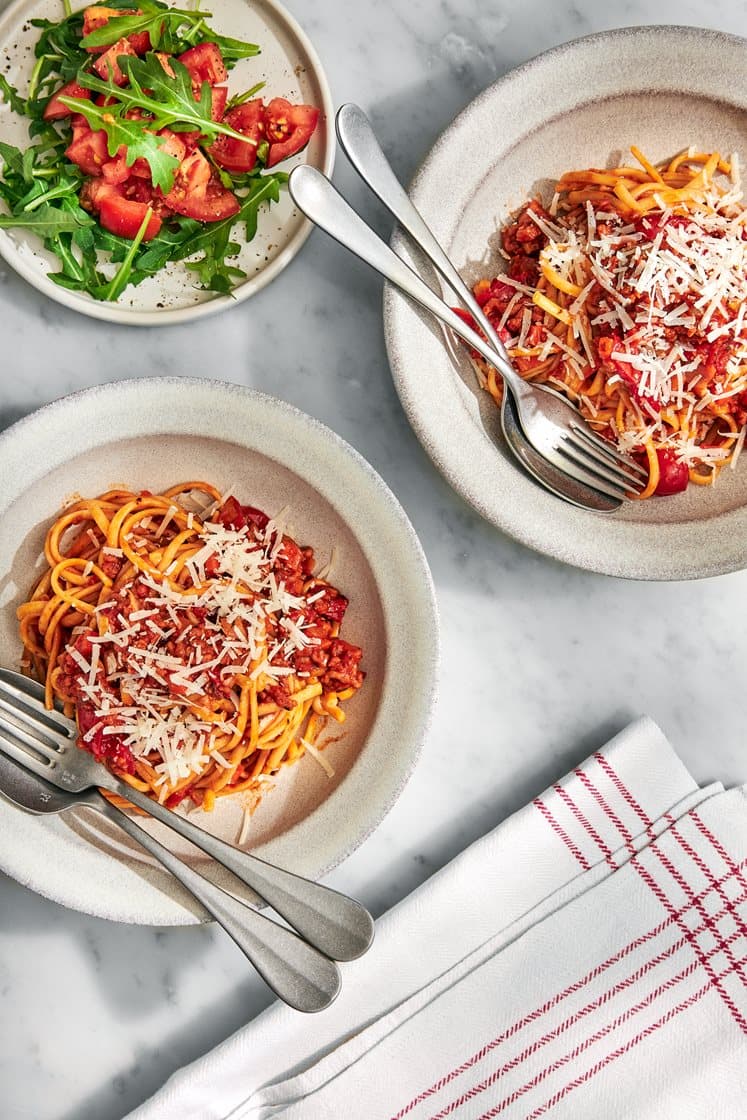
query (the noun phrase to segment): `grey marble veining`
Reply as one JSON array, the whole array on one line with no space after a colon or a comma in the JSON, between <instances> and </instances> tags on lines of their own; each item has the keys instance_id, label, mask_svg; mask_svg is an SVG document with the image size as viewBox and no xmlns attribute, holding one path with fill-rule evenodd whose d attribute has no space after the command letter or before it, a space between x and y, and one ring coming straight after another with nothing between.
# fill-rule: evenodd
<instances>
[{"instance_id":1,"label":"grey marble veining","mask_svg":"<svg viewBox=\"0 0 747 1120\"><path fill-rule=\"evenodd\" d=\"M442 689L436 719L419 768L394 810L364 846L329 878L333 884L359 896L379 914L640 712L657 718L699 781L747 779L743 716L747 642L747 573L691 584L648 585L606 579L570 569L531 553L485 524L448 489L409 430L392 387L381 334L381 286L375 276L317 233L287 272L250 303L193 326L139 331L90 321L48 301L0 264L0 427L44 402L99 381L163 374L213 375L277 394L332 426L369 460L398 494L421 537L435 576L443 627ZM161 1085L170 1072L226 1037L270 1001L233 945L213 928L161 931L108 924L55 906L8 880L0 880L0 1072L2 1120L116 1120ZM407 180L444 126L486 83L545 48L595 30L635 23L687 23L747 34L747 9L741 0L716 5L702 0L567 4L538 0L396 0L370 4L292 0L290 5L320 50L337 101L355 99L368 109L399 174ZM335 180L383 234L390 225L355 176L340 163Z\"/></svg>"}]
</instances>

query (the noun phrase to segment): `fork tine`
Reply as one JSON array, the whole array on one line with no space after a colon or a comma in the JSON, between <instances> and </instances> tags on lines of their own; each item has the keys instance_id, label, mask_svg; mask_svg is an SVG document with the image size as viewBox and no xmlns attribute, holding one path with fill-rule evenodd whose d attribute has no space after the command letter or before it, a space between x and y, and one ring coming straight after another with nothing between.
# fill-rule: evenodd
<instances>
[{"instance_id":1,"label":"fork tine","mask_svg":"<svg viewBox=\"0 0 747 1120\"><path fill-rule=\"evenodd\" d=\"M606 481L598 474L586 469L584 465L578 462L565 448L565 441L561 441L556 451L561 460L556 462L557 467L577 481L589 486L610 497L621 501L629 497L630 490L624 486Z\"/></svg>"},{"instance_id":2,"label":"fork tine","mask_svg":"<svg viewBox=\"0 0 747 1120\"><path fill-rule=\"evenodd\" d=\"M639 475L644 483L648 480L648 470L629 456L622 453L608 441L599 436L590 428L583 428L576 424L571 424L572 431L578 436L592 444L599 450L619 464Z\"/></svg>"},{"instance_id":3,"label":"fork tine","mask_svg":"<svg viewBox=\"0 0 747 1120\"><path fill-rule=\"evenodd\" d=\"M557 448L565 463L564 470L571 464L577 469L582 469L596 481L589 483L600 488L604 486L610 488L605 493L612 491L614 496L622 498L629 498L638 491L626 480L607 470L591 460L578 453L576 447L569 440L561 440Z\"/></svg>"},{"instance_id":4,"label":"fork tine","mask_svg":"<svg viewBox=\"0 0 747 1120\"><path fill-rule=\"evenodd\" d=\"M11 727L19 733L23 732L28 738L24 741L30 741L33 745L40 744L39 749L41 750L42 745L55 754L59 753L60 745L53 735L47 732L45 728L36 723L17 702L10 704L0 692L0 727L6 728Z\"/></svg>"},{"instance_id":5,"label":"fork tine","mask_svg":"<svg viewBox=\"0 0 747 1120\"><path fill-rule=\"evenodd\" d=\"M24 744L15 731L8 731L4 726L0 732L0 751L28 769L41 776L48 778L52 763L52 759L47 759L39 753L34 753Z\"/></svg>"},{"instance_id":6,"label":"fork tine","mask_svg":"<svg viewBox=\"0 0 747 1120\"><path fill-rule=\"evenodd\" d=\"M571 436L560 440L561 444L568 450L573 452L577 462L598 474L609 481L621 485L627 484L629 489L635 491L643 488L644 483L642 479L614 463L609 459L603 456L589 446Z\"/></svg>"},{"instance_id":7,"label":"fork tine","mask_svg":"<svg viewBox=\"0 0 747 1120\"><path fill-rule=\"evenodd\" d=\"M51 738L56 740L62 735L66 744L74 737L75 727L72 721L55 709L49 710L43 707L43 687L19 674L0 668L0 697L4 697L9 705L15 710L20 705L28 715L29 719L43 726Z\"/></svg>"}]
</instances>

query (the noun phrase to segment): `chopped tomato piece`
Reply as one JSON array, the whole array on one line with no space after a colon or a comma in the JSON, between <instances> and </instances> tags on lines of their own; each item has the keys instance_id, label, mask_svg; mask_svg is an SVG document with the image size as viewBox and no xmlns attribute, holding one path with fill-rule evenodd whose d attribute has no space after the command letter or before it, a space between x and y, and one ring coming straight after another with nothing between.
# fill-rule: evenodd
<instances>
[{"instance_id":1,"label":"chopped tomato piece","mask_svg":"<svg viewBox=\"0 0 747 1120\"><path fill-rule=\"evenodd\" d=\"M265 529L270 520L267 514L258 508L240 504L236 498L229 496L218 511L217 518L225 527L239 530L249 525L253 525L261 531Z\"/></svg>"},{"instance_id":2,"label":"chopped tomato piece","mask_svg":"<svg viewBox=\"0 0 747 1120\"><path fill-rule=\"evenodd\" d=\"M209 162L199 150L195 150L183 160L176 174L172 190L165 197L165 204L175 212L205 222L219 221L234 215L239 211L240 205L234 193L223 187L213 174Z\"/></svg>"},{"instance_id":3,"label":"chopped tomato piece","mask_svg":"<svg viewBox=\"0 0 747 1120\"><path fill-rule=\"evenodd\" d=\"M188 786L172 794L167 798L165 803L167 808L172 809L176 808L184 799L188 797L193 798L197 791L193 791L192 787Z\"/></svg>"},{"instance_id":4,"label":"chopped tomato piece","mask_svg":"<svg viewBox=\"0 0 747 1120\"><path fill-rule=\"evenodd\" d=\"M130 239L135 238L145 218L148 207L147 203L130 200L121 195L113 194L102 200L99 215L99 219L102 226L109 231L119 236ZM162 223L159 216L153 213L149 221L143 236L143 241L148 241L157 236L160 231Z\"/></svg>"},{"instance_id":5,"label":"chopped tomato piece","mask_svg":"<svg viewBox=\"0 0 747 1120\"><path fill-rule=\"evenodd\" d=\"M94 64L94 69L104 81L111 79L118 86L124 85L127 80L118 63L118 59L123 56L135 57L137 52L125 38L119 40L105 51Z\"/></svg>"},{"instance_id":6,"label":"chopped tomato piece","mask_svg":"<svg viewBox=\"0 0 747 1120\"><path fill-rule=\"evenodd\" d=\"M48 101L43 114L45 120L61 119L72 115L74 110L59 102L61 97L66 97L90 100L91 96L91 91L72 80L62 86Z\"/></svg>"},{"instance_id":7,"label":"chopped tomato piece","mask_svg":"<svg viewBox=\"0 0 747 1120\"><path fill-rule=\"evenodd\" d=\"M532 256L518 254L511 259L508 270L508 276L512 279L527 286L533 287L537 282L539 270L537 262Z\"/></svg>"},{"instance_id":8,"label":"chopped tomato piece","mask_svg":"<svg viewBox=\"0 0 747 1120\"><path fill-rule=\"evenodd\" d=\"M76 706L76 716L80 735L84 736L96 729L91 738L78 743L89 751L98 761L107 763L115 770L129 774L136 773L135 760L130 750L124 743L124 737L120 735L105 735L102 730L107 721L96 716L93 706L78 699Z\"/></svg>"},{"instance_id":9,"label":"chopped tomato piece","mask_svg":"<svg viewBox=\"0 0 747 1120\"><path fill-rule=\"evenodd\" d=\"M178 59L188 70L198 94L202 83L206 81L213 85L225 82L229 76L219 48L215 43L205 42L191 48L179 55Z\"/></svg>"},{"instance_id":10,"label":"chopped tomato piece","mask_svg":"<svg viewBox=\"0 0 747 1120\"><path fill-rule=\"evenodd\" d=\"M709 382L718 377L723 377L727 372L727 366L732 354L732 343L726 338L719 338L711 342L707 342L698 348L702 358L700 367L702 374Z\"/></svg>"},{"instance_id":11,"label":"chopped tomato piece","mask_svg":"<svg viewBox=\"0 0 747 1120\"><path fill-rule=\"evenodd\" d=\"M102 165L101 172L106 182L114 184L120 184L125 182L130 176L130 168L127 166L125 153L126 149L122 147L116 157L107 161Z\"/></svg>"},{"instance_id":12,"label":"chopped tomato piece","mask_svg":"<svg viewBox=\"0 0 747 1120\"><path fill-rule=\"evenodd\" d=\"M267 514L257 508L246 505L241 507L243 515L247 524L253 524L258 530L263 531L268 524L270 519Z\"/></svg>"},{"instance_id":13,"label":"chopped tomato piece","mask_svg":"<svg viewBox=\"0 0 747 1120\"><path fill-rule=\"evenodd\" d=\"M117 17L142 14L140 9L116 9L97 5L84 9L83 36L87 36L96 30L106 25L110 19ZM147 31L130 34L127 38L135 53L139 55L147 52L151 47L150 35ZM99 53L107 48L87 47L89 53Z\"/></svg>"},{"instance_id":14,"label":"chopped tomato piece","mask_svg":"<svg viewBox=\"0 0 747 1120\"><path fill-rule=\"evenodd\" d=\"M242 506L235 497L229 496L224 502L218 513L218 520L227 528L239 530L246 526L246 520Z\"/></svg>"},{"instance_id":15,"label":"chopped tomato piece","mask_svg":"<svg viewBox=\"0 0 747 1120\"><path fill-rule=\"evenodd\" d=\"M248 172L254 168L257 158L257 147L264 135L264 105L262 99L255 99L232 109L226 114L225 123L237 131L247 136L247 141L243 142L225 135L220 135L210 148L210 154L217 164L229 171Z\"/></svg>"},{"instance_id":16,"label":"chopped tomato piece","mask_svg":"<svg viewBox=\"0 0 747 1120\"><path fill-rule=\"evenodd\" d=\"M681 492L687 488L689 481L689 472L687 464L678 460L672 450L665 448L657 448L656 452L660 473L660 478L654 493L660 496L666 496Z\"/></svg>"},{"instance_id":17,"label":"chopped tomato piece","mask_svg":"<svg viewBox=\"0 0 747 1120\"><path fill-rule=\"evenodd\" d=\"M221 121L224 115L228 98L228 90L226 86L222 85L217 85L212 88L212 117L214 121Z\"/></svg>"},{"instance_id":18,"label":"chopped tomato piece","mask_svg":"<svg viewBox=\"0 0 747 1120\"><path fill-rule=\"evenodd\" d=\"M474 331L479 333L480 329L471 313L459 307L453 307L451 310L469 327Z\"/></svg>"},{"instance_id":19,"label":"chopped tomato piece","mask_svg":"<svg viewBox=\"0 0 747 1120\"><path fill-rule=\"evenodd\" d=\"M328 688L337 690L351 687L356 689L361 687L364 679L364 674L358 666L362 656L362 649L342 639L334 639L330 646L327 667L323 680Z\"/></svg>"},{"instance_id":20,"label":"chopped tomato piece","mask_svg":"<svg viewBox=\"0 0 747 1120\"><path fill-rule=\"evenodd\" d=\"M97 176L102 174L102 166L111 159L108 152L106 133L102 130L93 131L83 118L78 118L84 120L82 124L73 123L73 138L65 152L66 157L78 166L85 174Z\"/></svg>"},{"instance_id":21,"label":"chopped tomato piece","mask_svg":"<svg viewBox=\"0 0 747 1120\"><path fill-rule=\"evenodd\" d=\"M265 127L266 137L270 144L266 165L270 168L300 151L307 145L316 127L319 116L319 109L309 105L294 105L282 98L275 98L269 104L265 112Z\"/></svg>"},{"instance_id":22,"label":"chopped tomato piece","mask_svg":"<svg viewBox=\"0 0 747 1120\"><path fill-rule=\"evenodd\" d=\"M312 605L318 615L339 624L343 621L349 603L348 599L333 587L329 586L325 589L324 594L321 598L315 600Z\"/></svg>"},{"instance_id":23,"label":"chopped tomato piece","mask_svg":"<svg viewBox=\"0 0 747 1120\"><path fill-rule=\"evenodd\" d=\"M101 226L110 232L125 238L134 239L138 232L146 215L150 203L126 197L124 186L108 183L101 179L86 183L81 194L81 204L84 208L98 212ZM161 228L161 218L154 212L146 228L143 240L147 241L157 236Z\"/></svg>"}]
</instances>

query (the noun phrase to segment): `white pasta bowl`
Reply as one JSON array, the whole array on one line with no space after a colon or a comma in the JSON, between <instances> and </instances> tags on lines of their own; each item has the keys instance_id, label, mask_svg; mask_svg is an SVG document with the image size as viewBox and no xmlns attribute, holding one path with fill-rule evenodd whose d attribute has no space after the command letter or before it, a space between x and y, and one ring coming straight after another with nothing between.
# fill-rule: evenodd
<instances>
[{"instance_id":1,"label":"white pasta bowl","mask_svg":"<svg viewBox=\"0 0 747 1120\"><path fill-rule=\"evenodd\" d=\"M345 705L347 719L323 752L335 771L331 778L311 756L283 769L251 818L245 846L268 860L315 878L345 858L377 825L399 795L416 762L434 702L439 633L432 584L425 558L405 513L378 475L356 452L325 427L291 407L255 391L218 382L184 378L121 382L87 390L44 407L0 435L0 518L0 665L18 669L21 653L15 611L37 578L45 532L63 502L74 494L95 495L117 483L155 491L187 478L202 478L271 513L283 510L289 533L300 543L312 545L320 563L334 556L330 578L350 600L341 636L363 647L366 683ZM190 896L123 833L86 809L61 818L31 816L0 800L0 868L37 892L79 910L118 920L158 925L186 924L205 918ZM245 822L246 795L219 798L213 813L192 810L191 820L235 844ZM204 871L215 865L153 821L147 826Z\"/></svg>"},{"instance_id":2,"label":"white pasta bowl","mask_svg":"<svg viewBox=\"0 0 747 1120\"><path fill-rule=\"evenodd\" d=\"M631 143L656 162L694 145L700 150L747 154L747 93L743 79L747 56L747 40L691 27L640 27L594 35L551 50L505 76L470 103L437 141L412 183L412 198L457 268L468 282L503 271L498 230L514 210L530 197L552 198L552 184L569 169L612 166L625 162ZM445 478L487 520L533 549L582 568L627 578L669 580L707 577L747 566L747 456L721 473L715 486L694 486L673 497L627 502L615 514L596 514L573 507L548 493L525 475L502 442L498 409L487 393L479 389L467 353L445 346L443 333L392 288L386 288L384 303L386 341L395 384L415 433ZM396 235L395 247L407 257L406 238Z\"/></svg>"}]
</instances>

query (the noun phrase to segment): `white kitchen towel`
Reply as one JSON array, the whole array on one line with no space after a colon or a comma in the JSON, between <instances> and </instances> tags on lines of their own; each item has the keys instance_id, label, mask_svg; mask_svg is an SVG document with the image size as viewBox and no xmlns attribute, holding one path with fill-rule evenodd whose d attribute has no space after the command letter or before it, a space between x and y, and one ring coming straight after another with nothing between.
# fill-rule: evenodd
<instances>
[{"instance_id":1,"label":"white kitchen towel","mask_svg":"<svg viewBox=\"0 0 747 1120\"><path fill-rule=\"evenodd\" d=\"M277 1004L214 1051L174 1076L155 1097L131 1114L131 1120L320 1120L350 1115L363 1120L518 1117L734 1117L744 1114L747 1045L747 800L741 790L724 793L719 785L700 790L654 723L640 719L551 789L472 846L378 922L376 942L364 959L344 967L344 990L333 1008L310 1019Z\"/></svg>"}]
</instances>

